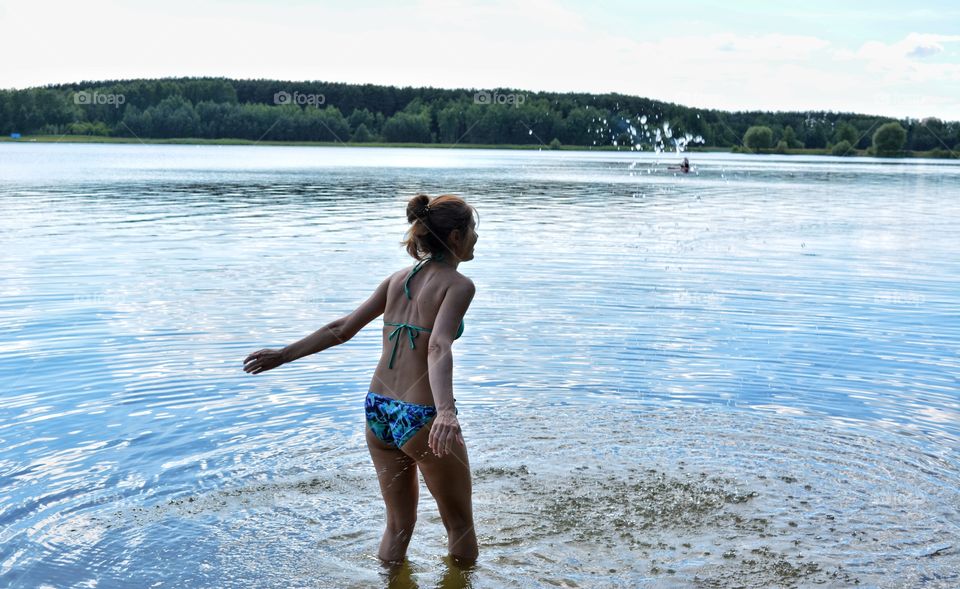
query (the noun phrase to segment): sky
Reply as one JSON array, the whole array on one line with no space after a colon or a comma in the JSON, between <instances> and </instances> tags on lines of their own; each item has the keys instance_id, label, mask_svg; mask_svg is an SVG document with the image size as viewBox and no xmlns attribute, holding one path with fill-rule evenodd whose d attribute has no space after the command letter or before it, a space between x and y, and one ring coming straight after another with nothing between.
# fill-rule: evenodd
<instances>
[{"instance_id":1,"label":"sky","mask_svg":"<svg viewBox=\"0 0 960 589\"><path fill-rule=\"evenodd\" d=\"M487 90L498 88L632 94L696 107L729 110L827 110L904 117L960 120L960 2L813 1L801 3L738 1L647 2L626 0L577 2L570 0L464 0L380 1L240 0L86 1L0 0L0 88L19 88L87 80L197 76L364 83Z\"/></svg>"}]
</instances>

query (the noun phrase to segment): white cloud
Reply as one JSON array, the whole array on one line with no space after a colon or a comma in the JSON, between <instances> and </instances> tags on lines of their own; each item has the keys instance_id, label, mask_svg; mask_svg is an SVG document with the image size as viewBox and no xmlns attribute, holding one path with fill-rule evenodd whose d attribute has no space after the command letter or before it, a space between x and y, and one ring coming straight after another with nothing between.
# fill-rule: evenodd
<instances>
[{"instance_id":1,"label":"white cloud","mask_svg":"<svg viewBox=\"0 0 960 589\"><path fill-rule=\"evenodd\" d=\"M944 51L943 43L955 43L960 42L960 35L943 35L921 34L913 33L898 44L901 49L906 51L905 56L915 58L922 58L938 54Z\"/></svg>"},{"instance_id":2,"label":"white cloud","mask_svg":"<svg viewBox=\"0 0 960 589\"><path fill-rule=\"evenodd\" d=\"M933 45L919 45L907 53L907 57L914 58L923 58L935 55L943 51L943 47L937 43Z\"/></svg>"},{"instance_id":3,"label":"white cloud","mask_svg":"<svg viewBox=\"0 0 960 589\"><path fill-rule=\"evenodd\" d=\"M838 55L845 59L859 60L868 72L878 75L885 84L920 84L934 82L960 82L960 63L952 63L948 61L934 61L929 58L945 52L944 44L960 43L960 35L942 35L911 33L898 42L889 44L878 41L870 41L863 44L856 53L842 52Z\"/></svg>"},{"instance_id":4,"label":"white cloud","mask_svg":"<svg viewBox=\"0 0 960 589\"><path fill-rule=\"evenodd\" d=\"M944 52L943 43L951 43L960 42L960 35L943 35L912 33L896 43L888 44L878 41L870 41L863 44L855 54L856 57L872 61L894 60L899 62L911 58L924 58Z\"/></svg>"}]
</instances>

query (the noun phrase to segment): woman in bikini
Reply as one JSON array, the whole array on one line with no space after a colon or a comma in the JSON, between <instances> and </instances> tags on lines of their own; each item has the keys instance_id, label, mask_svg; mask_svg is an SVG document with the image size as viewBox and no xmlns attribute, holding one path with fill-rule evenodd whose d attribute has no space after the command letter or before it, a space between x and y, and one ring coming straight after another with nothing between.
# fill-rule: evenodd
<instances>
[{"instance_id":1,"label":"woman in bikini","mask_svg":"<svg viewBox=\"0 0 960 589\"><path fill-rule=\"evenodd\" d=\"M383 350L365 399L366 441L376 470L386 509L386 527L377 555L388 564L404 560L416 520L419 489L418 469L435 500L448 535L448 551L456 564L469 565L476 561L478 550L472 511L472 485L467 451L457 416L452 381L453 366L452 343L463 333L463 318L476 292L473 282L456 270L460 262L472 260L477 236L474 209L458 196L445 195L432 199L420 193L407 203L407 219L412 225L403 244L418 263L386 278L369 298L350 314L335 320L308 336L280 350L265 349L252 353L244 361L244 370L254 375L351 340L365 325L384 314Z\"/></svg>"}]
</instances>

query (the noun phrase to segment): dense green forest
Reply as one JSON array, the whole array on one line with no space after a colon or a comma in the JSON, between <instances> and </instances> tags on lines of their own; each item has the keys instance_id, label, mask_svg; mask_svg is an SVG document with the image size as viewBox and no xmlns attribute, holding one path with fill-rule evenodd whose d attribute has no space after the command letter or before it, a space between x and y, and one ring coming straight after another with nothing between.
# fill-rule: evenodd
<instances>
[{"instance_id":1,"label":"dense green forest","mask_svg":"<svg viewBox=\"0 0 960 589\"><path fill-rule=\"evenodd\" d=\"M960 124L931 118L894 120L886 117L830 112L731 112L694 108L627 95L536 92L502 89L485 91L269 80L238 80L222 78L180 78L174 79L85 82L16 90L0 90L0 135L90 135L141 138L233 138L253 140L294 141L539 145L558 146L613 146L644 150L699 146L761 150L828 149L840 155L860 150L889 152L942 150L942 155L960 151ZM875 143L877 131L890 122L882 135L886 143Z\"/></svg>"}]
</instances>

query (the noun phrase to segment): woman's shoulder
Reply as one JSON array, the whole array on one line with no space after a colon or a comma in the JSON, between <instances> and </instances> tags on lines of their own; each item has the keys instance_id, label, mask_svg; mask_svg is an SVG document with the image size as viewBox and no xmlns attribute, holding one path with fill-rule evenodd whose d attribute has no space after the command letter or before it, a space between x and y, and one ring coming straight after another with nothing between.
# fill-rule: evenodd
<instances>
[{"instance_id":1,"label":"woman's shoulder","mask_svg":"<svg viewBox=\"0 0 960 589\"><path fill-rule=\"evenodd\" d=\"M468 277L460 272L455 270L456 276L456 282L467 287L471 289L475 289L475 285L473 281Z\"/></svg>"},{"instance_id":2,"label":"woman's shoulder","mask_svg":"<svg viewBox=\"0 0 960 589\"><path fill-rule=\"evenodd\" d=\"M447 292L454 290L458 291L463 296L472 299L476 291L476 288L473 281L468 277L454 270L456 277L448 284Z\"/></svg>"}]
</instances>

